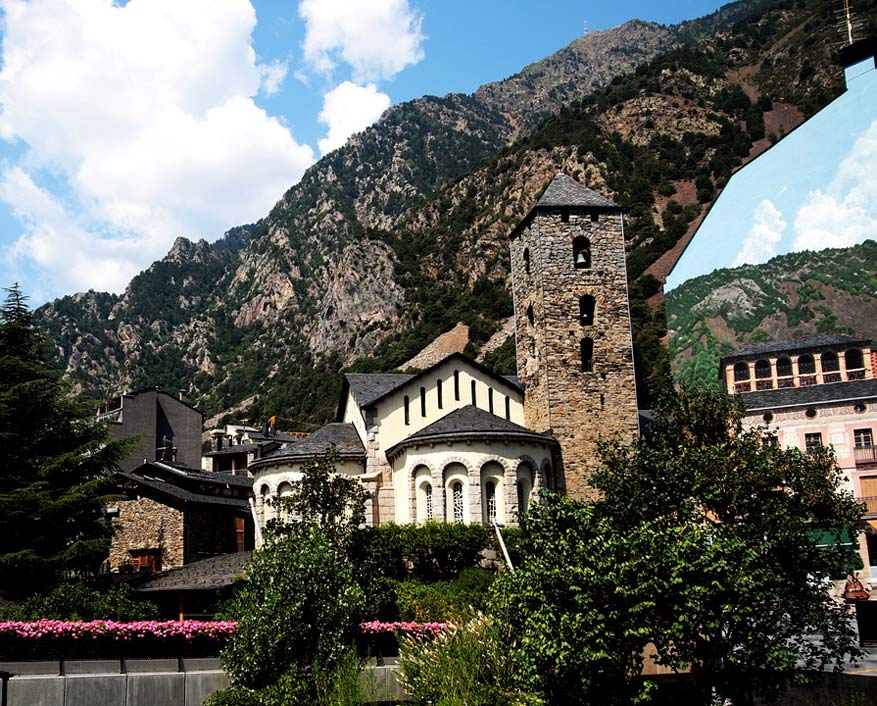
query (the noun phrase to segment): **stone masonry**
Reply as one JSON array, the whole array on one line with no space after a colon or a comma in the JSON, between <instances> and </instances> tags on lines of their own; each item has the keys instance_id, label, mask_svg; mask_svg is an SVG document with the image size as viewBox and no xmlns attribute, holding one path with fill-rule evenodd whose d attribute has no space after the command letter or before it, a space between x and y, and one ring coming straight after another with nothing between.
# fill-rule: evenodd
<instances>
[{"instance_id":1,"label":"stone masonry","mask_svg":"<svg viewBox=\"0 0 877 706\"><path fill-rule=\"evenodd\" d=\"M117 572L130 558L130 550L161 549L162 570L184 565L184 515L182 511L146 497L136 499L120 501L115 505L119 508L119 516L113 520L114 534L109 555L110 569Z\"/></svg>"},{"instance_id":2,"label":"stone masonry","mask_svg":"<svg viewBox=\"0 0 877 706\"><path fill-rule=\"evenodd\" d=\"M525 425L536 431L551 431L560 442L566 493L575 498L591 497L594 493L586 478L598 463L597 441L618 436L629 442L639 433L627 285L622 216L620 208L562 174L557 176L531 213L511 235L511 264L515 305L515 319L518 375L525 388ZM589 240L590 267L575 267L573 239L583 236ZM595 297L594 320L582 322L578 301L584 294ZM593 341L593 370L582 371L581 340L588 338Z\"/></svg>"}]
</instances>

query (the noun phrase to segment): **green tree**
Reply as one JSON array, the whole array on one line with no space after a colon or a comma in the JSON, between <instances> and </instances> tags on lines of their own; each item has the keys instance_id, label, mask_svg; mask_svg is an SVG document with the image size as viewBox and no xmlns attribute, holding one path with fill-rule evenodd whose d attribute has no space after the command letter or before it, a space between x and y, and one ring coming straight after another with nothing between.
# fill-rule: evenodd
<instances>
[{"instance_id":1,"label":"green tree","mask_svg":"<svg viewBox=\"0 0 877 706\"><path fill-rule=\"evenodd\" d=\"M127 442L110 442L106 426L94 424L89 407L75 401L66 385L47 362L46 342L36 328L18 285L12 285L0 310L0 464L0 589L11 594L23 594L54 584L63 570L85 576L97 570L108 552L110 531L100 512L110 487L108 477L128 448Z\"/></svg>"},{"instance_id":2,"label":"green tree","mask_svg":"<svg viewBox=\"0 0 877 706\"><path fill-rule=\"evenodd\" d=\"M493 613L508 622L517 648L514 652L515 669L525 689L544 695L550 704L587 704L592 705L628 703L646 695L648 685L639 679L645 650L656 618L655 599L662 589L661 580L653 574L650 559L660 548L662 537L655 531L621 532L596 504L586 504L548 493L542 505L533 505L524 521L517 570L499 583Z\"/></svg>"},{"instance_id":3,"label":"green tree","mask_svg":"<svg viewBox=\"0 0 877 706\"><path fill-rule=\"evenodd\" d=\"M338 667L351 645L363 605L363 596L337 546L326 533L313 524L301 524L286 536L270 542L254 553L246 568L246 581L235 597L239 623L221 658L233 685L251 688L263 688L275 683L285 674L298 678L312 671L328 674Z\"/></svg>"},{"instance_id":4,"label":"green tree","mask_svg":"<svg viewBox=\"0 0 877 706\"><path fill-rule=\"evenodd\" d=\"M827 551L817 546L817 534L853 530L862 509L841 486L841 473L829 448L806 453L765 443L762 429L744 429L741 402L721 393L669 390L659 402L651 434L628 446L614 444L604 449L603 465L591 481L605 494L597 509L608 519L619 536L636 537L647 531L674 536L647 557L650 576L659 580L655 599L656 623L651 635L661 663L676 669L691 669L703 704L710 703L715 693L739 706L750 705L758 698L773 698L783 691L796 675L799 663L818 670L856 652L848 609L832 602L826 586L839 561L849 560L842 549ZM633 575L629 590L642 593L644 586Z\"/></svg>"}]
</instances>

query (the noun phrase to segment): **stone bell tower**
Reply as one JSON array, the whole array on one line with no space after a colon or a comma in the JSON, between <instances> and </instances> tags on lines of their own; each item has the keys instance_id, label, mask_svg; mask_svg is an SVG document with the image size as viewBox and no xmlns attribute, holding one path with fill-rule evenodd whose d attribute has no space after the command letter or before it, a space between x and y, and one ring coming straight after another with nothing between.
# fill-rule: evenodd
<instances>
[{"instance_id":1,"label":"stone bell tower","mask_svg":"<svg viewBox=\"0 0 877 706\"><path fill-rule=\"evenodd\" d=\"M566 493L575 498L588 498L593 494L586 477L597 466L597 440L619 436L627 442L639 433L621 207L559 172L528 215L510 234L511 264L514 298L518 376L525 389L525 425L536 431L551 431L560 442Z\"/></svg>"}]
</instances>

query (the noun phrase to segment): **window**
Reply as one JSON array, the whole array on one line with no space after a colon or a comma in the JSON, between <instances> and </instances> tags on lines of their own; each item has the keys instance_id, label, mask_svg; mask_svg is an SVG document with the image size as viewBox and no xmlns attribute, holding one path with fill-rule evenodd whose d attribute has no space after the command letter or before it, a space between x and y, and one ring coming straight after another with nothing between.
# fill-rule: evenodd
<instances>
[{"instance_id":1,"label":"window","mask_svg":"<svg viewBox=\"0 0 877 706\"><path fill-rule=\"evenodd\" d=\"M777 375L780 377L785 377L792 376L793 374L791 359L787 357L782 357L777 360L776 365Z\"/></svg>"},{"instance_id":2,"label":"window","mask_svg":"<svg viewBox=\"0 0 877 706\"><path fill-rule=\"evenodd\" d=\"M426 391L425 387L420 387L420 398L421 416L426 418Z\"/></svg>"},{"instance_id":3,"label":"window","mask_svg":"<svg viewBox=\"0 0 877 706\"><path fill-rule=\"evenodd\" d=\"M778 437L774 434L767 433L762 438L762 445L765 449L773 447L779 447Z\"/></svg>"},{"instance_id":4,"label":"window","mask_svg":"<svg viewBox=\"0 0 877 706\"><path fill-rule=\"evenodd\" d=\"M593 342L591 338L583 338L580 343L581 367L581 372L593 372Z\"/></svg>"},{"instance_id":5,"label":"window","mask_svg":"<svg viewBox=\"0 0 877 706\"><path fill-rule=\"evenodd\" d=\"M153 573L161 571L162 562L161 559L161 550L157 548L130 550L130 557L129 562L131 566L135 571L143 573Z\"/></svg>"},{"instance_id":6,"label":"window","mask_svg":"<svg viewBox=\"0 0 877 706\"><path fill-rule=\"evenodd\" d=\"M599 216L598 212L594 211L592 211L590 215L590 218L592 222L599 222Z\"/></svg>"},{"instance_id":7,"label":"window","mask_svg":"<svg viewBox=\"0 0 877 706\"><path fill-rule=\"evenodd\" d=\"M770 424L773 420L775 416L770 412L768 412L763 415L763 420L766 424Z\"/></svg>"},{"instance_id":8,"label":"window","mask_svg":"<svg viewBox=\"0 0 877 706\"><path fill-rule=\"evenodd\" d=\"M845 363L847 370L860 369L864 367L863 356L861 349L852 349L845 352Z\"/></svg>"},{"instance_id":9,"label":"window","mask_svg":"<svg viewBox=\"0 0 877 706\"><path fill-rule=\"evenodd\" d=\"M443 409L442 383L442 379L438 379L436 388L437 390L437 403L438 409Z\"/></svg>"},{"instance_id":10,"label":"window","mask_svg":"<svg viewBox=\"0 0 877 706\"><path fill-rule=\"evenodd\" d=\"M766 360L758 360L755 364L755 378L771 378L771 368L770 363Z\"/></svg>"},{"instance_id":11,"label":"window","mask_svg":"<svg viewBox=\"0 0 877 706\"><path fill-rule=\"evenodd\" d=\"M496 511L497 504L496 501L496 483L492 480L485 483L485 494L486 514L485 521L489 524L495 523L497 518Z\"/></svg>"},{"instance_id":12,"label":"window","mask_svg":"<svg viewBox=\"0 0 877 706\"><path fill-rule=\"evenodd\" d=\"M488 411L493 414L494 410L493 389L488 387Z\"/></svg>"},{"instance_id":13,"label":"window","mask_svg":"<svg viewBox=\"0 0 877 706\"><path fill-rule=\"evenodd\" d=\"M836 353L829 351L821 354L821 364L823 372L833 372L839 370L839 361Z\"/></svg>"},{"instance_id":14,"label":"window","mask_svg":"<svg viewBox=\"0 0 877 706\"><path fill-rule=\"evenodd\" d=\"M462 523L464 518L463 493L463 487L461 481L456 481L452 483L451 489L452 493L453 519L454 523Z\"/></svg>"},{"instance_id":15,"label":"window","mask_svg":"<svg viewBox=\"0 0 877 706\"><path fill-rule=\"evenodd\" d=\"M573 257L575 269L587 269L591 267L591 249L589 240L583 236L578 236L573 241Z\"/></svg>"},{"instance_id":16,"label":"window","mask_svg":"<svg viewBox=\"0 0 877 706\"><path fill-rule=\"evenodd\" d=\"M454 396L456 401L460 401L460 392L459 375L459 371L455 369L454 374Z\"/></svg>"},{"instance_id":17,"label":"window","mask_svg":"<svg viewBox=\"0 0 877 706\"><path fill-rule=\"evenodd\" d=\"M814 408L808 408L805 412L805 414L806 418L811 419L815 418L817 415L817 410Z\"/></svg>"},{"instance_id":18,"label":"window","mask_svg":"<svg viewBox=\"0 0 877 706\"><path fill-rule=\"evenodd\" d=\"M854 446L858 449L873 448L873 435L872 431L869 427L868 429L860 429L854 430Z\"/></svg>"},{"instance_id":19,"label":"window","mask_svg":"<svg viewBox=\"0 0 877 706\"><path fill-rule=\"evenodd\" d=\"M798 363L799 374L806 375L815 374L816 371L815 366L815 362L813 356L809 354L799 356Z\"/></svg>"},{"instance_id":20,"label":"window","mask_svg":"<svg viewBox=\"0 0 877 706\"><path fill-rule=\"evenodd\" d=\"M523 254L525 272L528 276L530 273L530 253L529 248L525 248Z\"/></svg>"},{"instance_id":21,"label":"window","mask_svg":"<svg viewBox=\"0 0 877 706\"><path fill-rule=\"evenodd\" d=\"M822 436L821 432L805 433L805 448L808 453L816 451L822 448Z\"/></svg>"},{"instance_id":22,"label":"window","mask_svg":"<svg viewBox=\"0 0 877 706\"><path fill-rule=\"evenodd\" d=\"M532 305L528 305L526 313L527 319L530 326L534 326L534 311Z\"/></svg>"},{"instance_id":23,"label":"window","mask_svg":"<svg viewBox=\"0 0 877 706\"><path fill-rule=\"evenodd\" d=\"M734 365L734 381L744 381L749 379L750 374L749 365L744 362L739 362Z\"/></svg>"},{"instance_id":24,"label":"window","mask_svg":"<svg viewBox=\"0 0 877 706\"><path fill-rule=\"evenodd\" d=\"M470 385L471 393L471 403L473 406L477 406L476 387L476 381L472 380Z\"/></svg>"},{"instance_id":25,"label":"window","mask_svg":"<svg viewBox=\"0 0 877 706\"><path fill-rule=\"evenodd\" d=\"M568 208L563 208L561 211L561 221L564 223L568 223L569 221L570 212Z\"/></svg>"},{"instance_id":26,"label":"window","mask_svg":"<svg viewBox=\"0 0 877 706\"><path fill-rule=\"evenodd\" d=\"M579 313L580 321L583 326L589 326L594 323L595 307L595 298L590 295L583 295L579 300Z\"/></svg>"},{"instance_id":27,"label":"window","mask_svg":"<svg viewBox=\"0 0 877 706\"><path fill-rule=\"evenodd\" d=\"M404 407L404 424L409 426L410 422L410 401L408 396L405 396L403 401Z\"/></svg>"},{"instance_id":28,"label":"window","mask_svg":"<svg viewBox=\"0 0 877 706\"><path fill-rule=\"evenodd\" d=\"M427 484L424 486L425 506L425 516L426 520L433 520L433 490L431 484Z\"/></svg>"},{"instance_id":29,"label":"window","mask_svg":"<svg viewBox=\"0 0 877 706\"><path fill-rule=\"evenodd\" d=\"M507 395L505 398L505 418L510 421L510 399Z\"/></svg>"}]
</instances>

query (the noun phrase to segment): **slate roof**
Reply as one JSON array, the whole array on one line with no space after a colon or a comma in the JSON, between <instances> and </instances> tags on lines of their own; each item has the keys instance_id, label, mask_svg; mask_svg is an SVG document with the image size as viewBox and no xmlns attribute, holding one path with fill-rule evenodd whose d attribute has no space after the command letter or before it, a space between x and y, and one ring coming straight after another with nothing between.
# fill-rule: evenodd
<instances>
[{"instance_id":1,"label":"slate roof","mask_svg":"<svg viewBox=\"0 0 877 706\"><path fill-rule=\"evenodd\" d=\"M242 574L244 565L250 556L251 552L239 552L214 557L198 561L179 567L167 570L154 575L136 588L136 592L212 590L229 586L233 584L235 577Z\"/></svg>"},{"instance_id":2,"label":"slate roof","mask_svg":"<svg viewBox=\"0 0 877 706\"><path fill-rule=\"evenodd\" d=\"M253 441L258 442L275 442L288 443L297 441L298 437L291 436L287 434L277 431L265 433L260 430L254 431L247 431L246 436Z\"/></svg>"},{"instance_id":3,"label":"slate roof","mask_svg":"<svg viewBox=\"0 0 877 706\"><path fill-rule=\"evenodd\" d=\"M740 398L748 411L775 409L785 407L806 406L823 403L877 398L877 379L868 379L826 384L752 392L741 394Z\"/></svg>"},{"instance_id":4,"label":"slate roof","mask_svg":"<svg viewBox=\"0 0 877 706\"><path fill-rule=\"evenodd\" d=\"M322 427L308 436L290 445L277 449L250 465L250 470L266 465L272 465L280 461L296 461L303 460L326 453L334 445L339 459L348 460L365 460L365 449L353 424L347 423L331 423Z\"/></svg>"},{"instance_id":5,"label":"slate roof","mask_svg":"<svg viewBox=\"0 0 877 706\"><path fill-rule=\"evenodd\" d=\"M586 187L562 172L558 172L537 202L535 208L548 207L575 207L598 208L621 208L616 204L597 192Z\"/></svg>"},{"instance_id":6,"label":"slate roof","mask_svg":"<svg viewBox=\"0 0 877 706\"><path fill-rule=\"evenodd\" d=\"M866 346L871 344L871 339L835 334L820 334L815 336L787 339L763 343L748 345L722 357L722 362L740 358L745 358L758 355L793 351L798 352L836 346Z\"/></svg>"},{"instance_id":7,"label":"slate roof","mask_svg":"<svg viewBox=\"0 0 877 706\"><path fill-rule=\"evenodd\" d=\"M138 486L156 491L161 494L177 500L186 504L204 504L208 505L232 507L237 509L249 511L249 504L246 497L232 497L199 492L184 488L162 479L138 474L131 472L118 472L117 476L127 481L136 483ZM252 479L248 477L248 485L252 486Z\"/></svg>"},{"instance_id":8,"label":"slate roof","mask_svg":"<svg viewBox=\"0 0 877 706\"><path fill-rule=\"evenodd\" d=\"M165 473L175 477L217 484L226 484L240 486L252 486L252 479L248 477L224 472L206 472L201 469L175 464L156 461L144 464L133 472L140 473L142 468L149 467L161 474Z\"/></svg>"},{"instance_id":9,"label":"slate roof","mask_svg":"<svg viewBox=\"0 0 877 706\"><path fill-rule=\"evenodd\" d=\"M540 434L496 415L471 405L467 405L452 412L408 437L387 450L387 457L392 456L397 451L414 444L477 438L484 439L512 438L540 443L556 444L554 437L548 434Z\"/></svg>"},{"instance_id":10,"label":"slate roof","mask_svg":"<svg viewBox=\"0 0 877 706\"><path fill-rule=\"evenodd\" d=\"M377 400L385 396L413 378L413 374L371 373L348 373L344 376L356 400L361 407L367 407Z\"/></svg>"}]
</instances>

